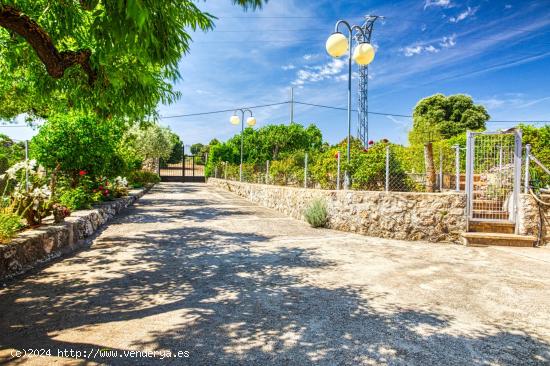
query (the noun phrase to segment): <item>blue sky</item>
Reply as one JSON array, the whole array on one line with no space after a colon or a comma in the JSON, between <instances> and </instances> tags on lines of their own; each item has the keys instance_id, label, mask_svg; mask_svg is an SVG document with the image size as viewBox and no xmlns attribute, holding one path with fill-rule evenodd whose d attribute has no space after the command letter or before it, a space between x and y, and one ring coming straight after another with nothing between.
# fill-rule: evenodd
<instances>
[{"instance_id":1,"label":"blue sky","mask_svg":"<svg viewBox=\"0 0 550 366\"><path fill-rule=\"evenodd\" d=\"M226 0L197 2L199 7L219 17L212 32L194 34L190 52L179 62L182 78L175 86L183 95L176 104L158 107L161 115L175 115L281 102L289 99L289 88L294 85L296 101L346 107L346 60L334 60L325 53L324 44L339 18L361 25L364 14L384 15L385 19L376 23L372 40L378 52L370 67L369 106L371 111L410 115L417 100L438 92L446 94L465 93L473 96L476 102L485 104L493 120L550 120L550 0L528 1L496 1L416 0L394 1L272 0L260 11L246 13ZM228 122L231 112L213 115L161 120L161 124L169 126L188 144L208 141L213 138L226 140L239 130ZM346 137L346 112L296 105L294 121L304 124L314 123L321 129L326 140L333 143ZM405 143L411 119L370 115L370 132L372 139L387 138L395 142ZM289 105L254 110L259 125L289 122ZM33 130L3 127L0 131L20 139L31 137ZM353 101L355 106L357 79L353 80ZM498 129L511 124L490 124L490 129ZM356 132L357 118L354 113L352 130Z\"/></svg>"}]
</instances>

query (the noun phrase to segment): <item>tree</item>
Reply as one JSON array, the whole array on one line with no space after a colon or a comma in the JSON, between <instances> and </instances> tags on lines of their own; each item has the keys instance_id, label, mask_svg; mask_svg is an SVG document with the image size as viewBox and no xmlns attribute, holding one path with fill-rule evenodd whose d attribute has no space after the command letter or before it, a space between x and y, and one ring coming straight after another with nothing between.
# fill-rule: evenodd
<instances>
[{"instance_id":1,"label":"tree","mask_svg":"<svg viewBox=\"0 0 550 366\"><path fill-rule=\"evenodd\" d=\"M190 150L192 155L198 155L201 153L205 146L201 143L196 143L192 145L191 144Z\"/></svg>"},{"instance_id":2,"label":"tree","mask_svg":"<svg viewBox=\"0 0 550 366\"><path fill-rule=\"evenodd\" d=\"M199 9L193 0L176 1L134 0L77 0L65 1L35 0L0 0L0 118L11 118L22 113L29 113L31 117L48 115L69 109L92 110L103 117L124 116L139 120L149 115L154 115L157 104L172 102L180 95L172 89L171 82L179 78L178 63L181 57L188 52L191 38L188 30L209 30L213 28L214 16ZM261 7L263 0L232 0L246 9Z\"/></svg>"},{"instance_id":3,"label":"tree","mask_svg":"<svg viewBox=\"0 0 550 366\"><path fill-rule=\"evenodd\" d=\"M433 155L433 142L453 137L465 132L467 130L481 130L485 129L485 123L491 118L483 106L474 104L471 97L463 94L454 95L447 97L442 94L436 94L422 99L415 107L413 114L413 127L409 134L409 140L411 144L420 144L424 145L424 155L426 175L426 190L432 192L435 188L435 169Z\"/></svg>"},{"instance_id":4,"label":"tree","mask_svg":"<svg viewBox=\"0 0 550 366\"><path fill-rule=\"evenodd\" d=\"M51 116L40 129L38 134L31 141L30 153L32 157L45 167L52 170L59 166L61 173L69 177L73 187L78 184L81 171L92 177L101 175L110 176L118 175L123 169L123 162L117 151L117 145L121 137L122 132L118 124L113 121L98 122L96 116L92 114L76 113L72 112L67 114L59 114Z\"/></svg>"},{"instance_id":5,"label":"tree","mask_svg":"<svg viewBox=\"0 0 550 366\"><path fill-rule=\"evenodd\" d=\"M183 143L178 135L171 131L169 131L171 143L173 144L171 155L169 157L167 161L167 163L172 164L180 163L182 161L183 157Z\"/></svg>"},{"instance_id":6,"label":"tree","mask_svg":"<svg viewBox=\"0 0 550 366\"><path fill-rule=\"evenodd\" d=\"M134 155L140 158L144 161L148 160L150 161L158 159L168 159L172 153L174 142L171 131L167 128L154 124L149 123L141 126L137 125L132 126L124 135L122 142L130 155Z\"/></svg>"}]
</instances>

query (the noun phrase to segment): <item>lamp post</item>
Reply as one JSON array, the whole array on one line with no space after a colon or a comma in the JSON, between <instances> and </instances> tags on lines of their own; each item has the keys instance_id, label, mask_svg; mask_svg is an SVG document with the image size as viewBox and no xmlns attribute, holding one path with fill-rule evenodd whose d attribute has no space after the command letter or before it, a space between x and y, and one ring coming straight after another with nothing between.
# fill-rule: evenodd
<instances>
[{"instance_id":1,"label":"lamp post","mask_svg":"<svg viewBox=\"0 0 550 366\"><path fill-rule=\"evenodd\" d=\"M236 109L230 119L230 123L234 125L241 123L241 139L240 160L239 181L243 182L242 181L243 161L244 129L244 120L246 112L250 113L250 117L248 117L246 122L248 126L253 127L256 123L256 119L254 118L251 110L245 108L243 109ZM241 112L242 119L237 114L237 112Z\"/></svg>"},{"instance_id":2,"label":"lamp post","mask_svg":"<svg viewBox=\"0 0 550 366\"><path fill-rule=\"evenodd\" d=\"M351 149L350 150L351 136L351 89L352 59L358 64L362 66L366 66L374 60L375 52L374 48L368 41L370 38L366 32L361 26L355 25L350 25L346 20L340 20L336 23L334 33L326 40L326 49L328 54L335 58L339 58L348 52L349 59L348 62L348 95L347 116L348 122L347 149L347 168L345 173L344 188L348 190L351 184L351 179L349 169ZM349 33L349 38L338 30L343 24ZM356 38L358 43L352 54L353 39Z\"/></svg>"}]
</instances>

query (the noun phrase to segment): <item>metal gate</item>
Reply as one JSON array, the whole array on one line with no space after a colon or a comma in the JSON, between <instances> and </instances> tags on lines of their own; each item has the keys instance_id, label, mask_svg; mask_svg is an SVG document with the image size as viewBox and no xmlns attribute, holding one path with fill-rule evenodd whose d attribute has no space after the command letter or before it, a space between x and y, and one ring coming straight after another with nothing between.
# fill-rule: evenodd
<instances>
[{"instance_id":1,"label":"metal gate","mask_svg":"<svg viewBox=\"0 0 550 366\"><path fill-rule=\"evenodd\" d=\"M204 166L205 162L205 156L188 155L184 155L181 162L173 164L160 164L159 173L162 181L191 182L205 182Z\"/></svg>"},{"instance_id":2,"label":"metal gate","mask_svg":"<svg viewBox=\"0 0 550 366\"><path fill-rule=\"evenodd\" d=\"M467 132L466 181L466 188L468 204L467 209L469 221L507 222L512 223L516 222L521 176L521 131L516 129L504 132Z\"/></svg>"}]
</instances>

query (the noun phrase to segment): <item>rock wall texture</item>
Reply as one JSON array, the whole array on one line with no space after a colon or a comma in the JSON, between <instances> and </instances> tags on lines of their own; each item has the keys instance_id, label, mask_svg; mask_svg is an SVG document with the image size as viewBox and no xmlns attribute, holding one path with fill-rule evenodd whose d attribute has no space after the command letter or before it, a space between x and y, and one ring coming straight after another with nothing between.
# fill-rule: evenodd
<instances>
[{"instance_id":1,"label":"rock wall texture","mask_svg":"<svg viewBox=\"0 0 550 366\"><path fill-rule=\"evenodd\" d=\"M84 243L83 239L87 238L124 208L132 204L146 193L149 188L132 190L128 196L113 201L101 203L90 210L83 210L74 212L66 218L64 223L56 224L47 224L49 220L45 220L46 224L35 229L29 230L23 232L6 245L0 244L0 281L5 280L28 271L40 264L47 262L62 255L76 250Z\"/></svg>"},{"instance_id":2,"label":"rock wall texture","mask_svg":"<svg viewBox=\"0 0 550 366\"><path fill-rule=\"evenodd\" d=\"M532 235L538 237L540 234L541 241L540 245L546 245L550 244L550 206L544 204L540 205L531 194L521 194L519 198L518 213L518 233L522 235ZM540 199L544 202L550 202L550 195L544 194Z\"/></svg>"},{"instance_id":3,"label":"rock wall texture","mask_svg":"<svg viewBox=\"0 0 550 366\"><path fill-rule=\"evenodd\" d=\"M257 204L277 210L282 213L298 219L303 219L303 211L314 198L322 197L326 200L329 216L328 227L334 229L378 237L401 239L459 242L459 233L466 230L466 194L456 192L444 193L375 192L371 191L332 191L245 183L209 178L208 184L233 192Z\"/></svg>"}]
</instances>

